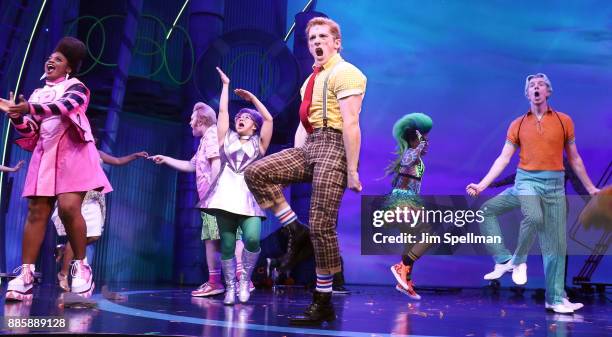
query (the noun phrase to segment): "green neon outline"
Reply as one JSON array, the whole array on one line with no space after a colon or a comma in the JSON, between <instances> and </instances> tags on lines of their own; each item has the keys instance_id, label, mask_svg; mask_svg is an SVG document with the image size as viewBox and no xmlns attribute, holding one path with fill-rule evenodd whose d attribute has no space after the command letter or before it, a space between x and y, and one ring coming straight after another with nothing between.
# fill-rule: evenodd
<instances>
[{"instance_id":1,"label":"green neon outline","mask_svg":"<svg viewBox=\"0 0 612 337\"><path fill-rule=\"evenodd\" d=\"M34 36L47 1L48 0L43 0L43 1L30 36L24 56L18 77L14 92L16 96L21 80L21 79L25 65ZM6 158L6 154L8 146L8 138L10 131L10 119L7 119L6 123L3 126L3 132L5 129L4 141L2 153L2 157L0 163L4 165ZM1 205L3 191L2 184L0 184L0 203ZM0 182L2 182L5 173L0 171Z\"/></svg>"},{"instance_id":2,"label":"green neon outline","mask_svg":"<svg viewBox=\"0 0 612 337\"><path fill-rule=\"evenodd\" d=\"M172 25L170 29L166 35L165 38L167 40L169 39L173 31L173 29L176 25L178 21L186 7L189 2L189 0L186 0L179 12Z\"/></svg>"},{"instance_id":3,"label":"green neon outline","mask_svg":"<svg viewBox=\"0 0 612 337\"><path fill-rule=\"evenodd\" d=\"M91 32L96 24L99 23L99 19L96 17L87 15L79 17L71 24L67 30L66 35L69 35L73 28L80 20L85 19L93 19L95 22L90 28L88 32L88 39ZM106 35L105 30L103 25L100 25L102 33L102 46L99 51L98 58L100 58L104 51L105 47ZM83 76L92 71L94 67L98 64L95 60L88 69L82 71L75 76L77 77ZM87 51L90 56L91 54L91 49L86 41Z\"/></svg>"},{"instance_id":4,"label":"green neon outline","mask_svg":"<svg viewBox=\"0 0 612 337\"><path fill-rule=\"evenodd\" d=\"M171 79L178 85L182 85L188 82L191 78L193 76L195 63L196 62L195 55L195 51L190 37L188 32L183 27L179 26L172 26L181 31L187 38L189 45L191 53L191 62L190 73L184 81L179 81L172 75L168 65L166 53L168 40L164 40L164 46L163 51L164 63L168 74Z\"/></svg>"}]
</instances>

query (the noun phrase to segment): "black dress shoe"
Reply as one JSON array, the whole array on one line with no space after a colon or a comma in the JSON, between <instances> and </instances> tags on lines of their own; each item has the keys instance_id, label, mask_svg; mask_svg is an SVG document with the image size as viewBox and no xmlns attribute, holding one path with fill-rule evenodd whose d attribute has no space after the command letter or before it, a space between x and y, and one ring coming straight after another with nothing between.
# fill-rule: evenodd
<instances>
[{"instance_id":1,"label":"black dress shoe","mask_svg":"<svg viewBox=\"0 0 612 337\"><path fill-rule=\"evenodd\" d=\"M344 278L343 271L334 274L333 277L332 289L332 293L337 294L344 294L342 295L350 294L351 291L345 287L345 282Z\"/></svg>"},{"instance_id":2,"label":"black dress shoe","mask_svg":"<svg viewBox=\"0 0 612 337\"><path fill-rule=\"evenodd\" d=\"M340 286L332 286L332 293L335 294L343 295L347 295L351 293L351 291L344 286L342 285L338 285Z\"/></svg>"},{"instance_id":3,"label":"black dress shoe","mask_svg":"<svg viewBox=\"0 0 612 337\"><path fill-rule=\"evenodd\" d=\"M313 296L313 301L305 311L303 315L290 316L289 325L308 326L316 326L320 325L324 322L333 322L336 318L335 312L331 300L332 293L326 293L314 291Z\"/></svg>"},{"instance_id":4,"label":"black dress shoe","mask_svg":"<svg viewBox=\"0 0 612 337\"><path fill-rule=\"evenodd\" d=\"M285 271L290 271L298 262L298 255L304 255L303 248L310 245L309 250L311 256L312 254L312 245L310 242L309 228L302 224L297 219L285 226L288 240L286 253L280 258L280 265L279 269Z\"/></svg>"}]
</instances>

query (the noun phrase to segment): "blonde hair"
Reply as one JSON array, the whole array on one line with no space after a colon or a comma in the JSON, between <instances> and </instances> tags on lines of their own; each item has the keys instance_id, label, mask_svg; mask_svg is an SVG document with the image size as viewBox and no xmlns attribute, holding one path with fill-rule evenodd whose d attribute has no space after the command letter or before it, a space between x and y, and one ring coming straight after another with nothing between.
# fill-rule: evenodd
<instances>
[{"instance_id":1,"label":"blonde hair","mask_svg":"<svg viewBox=\"0 0 612 337\"><path fill-rule=\"evenodd\" d=\"M212 108L206 104L201 102L197 102L194 106L193 110L196 114L197 120L201 122L205 125L210 126L216 124L217 121L216 114Z\"/></svg>"},{"instance_id":2,"label":"blonde hair","mask_svg":"<svg viewBox=\"0 0 612 337\"><path fill-rule=\"evenodd\" d=\"M305 31L307 37L308 39L308 34L310 29L314 26L319 25L327 25L330 29L331 34L332 34L335 39L341 39L341 33L339 25L334 21L328 18L324 17L315 17L311 19L308 21Z\"/></svg>"},{"instance_id":3,"label":"blonde hair","mask_svg":"<svg viewBox=\"0 0 612 337\"><path fill-rule=\"evenodd\" d=\"M552 95L553 89L551 82L545 73L538 73L536 74L529 75L526 77L524 90L525 92L525 96L528 97L529 82L533 79L536 78L542 78L547 86L549 90L549 91Z\"/></svg>"}]
</instances>

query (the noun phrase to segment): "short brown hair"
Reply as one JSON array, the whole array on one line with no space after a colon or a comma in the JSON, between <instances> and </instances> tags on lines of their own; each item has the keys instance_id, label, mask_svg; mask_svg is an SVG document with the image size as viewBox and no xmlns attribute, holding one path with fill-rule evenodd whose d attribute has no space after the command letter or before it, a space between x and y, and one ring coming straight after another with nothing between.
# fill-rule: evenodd
<instances>
[{"instance_id":1,"label":"short brown hair","mask_svg":"<svg viewBox=\"0 0 612 337\"><path fill-rule=\"evenodd\" d=\"M332 34L335 39L341 39L341 33L339 25L334 21L328 18L324 17L315 17L311 19L308 21L305 31L307 38L308 38L309 31L313 26L318 25L327 25L330 29L331 34Z\"/></svg>"}]
</instances>

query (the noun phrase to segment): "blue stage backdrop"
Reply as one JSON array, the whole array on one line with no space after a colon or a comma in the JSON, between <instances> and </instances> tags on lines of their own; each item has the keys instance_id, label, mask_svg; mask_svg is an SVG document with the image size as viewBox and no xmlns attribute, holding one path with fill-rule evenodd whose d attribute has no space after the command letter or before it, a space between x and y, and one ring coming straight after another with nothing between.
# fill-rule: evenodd
<instances>
[{"instance_id":1,"label":"blue stage backdrop","mask_svg":"<svg viewBox=\"0 0 612 337\"><path fill-rule=\"evenodd\" d=\"M167 167L154 165L150 160L138 159L127 166L109 167L108 176L114 189L107 199L108 210L105 231L100 241L96 244L95 265L98 279L113 282L137 281L144 282L170 282L174 280L172 273L172 265L174 250L174 234L177 172ZM152 154L162 154L174 156L179 152L180 141L179 137L169 137L164 135L179 133L182 125L175 122L161 121L143 116L123 113L114 153L119 156L145 150Z\"/></svg>"},{"instance_id":2,"label":"blue stage backdrop","mask_svg":"<svg viewBox=\"0 0 612 337\"><path fill-rule=\"evenodd\" d=\"M355 1L319 1L316 8L341 24L343 39L343 57L360 68L368 78L368 86L361 117L362 143L360 174L364 188L363 194L382 194L390 192L390 178L383 179L383 164L393 160L394 141L390 133L394 121L406 113L421 112L429 114L434 120L422 189L423 194L463 194L466 185L482 178L502 148L509 122L528 110L528 102L523 94L524 79L528 74L543 72L548 74L555 88L550 103L557 110L568 113L575 122L576 142L592 180L596 183L612 158L612 97L607 93L612 86L612 4L608 1L540 1L536 2L446 1L392 1L382 2L359 0ZM347 191L342 205L339 224L340 242L345 261L348 282L387 284L394 282L388 269L399 257L360 257L359 195ZM491 259L483 257L424 257L415 268L415 281L422 285L481 285L483 274L493 267ZM535 255L529 261L530 286L542 286L541 258ZM611 280L612 260L606 256L595 277L600 280ZM586 257L570 256L569 276L575 275ZM299 11L303 1L290 1L289 11ZM510 174L516 167L516 157L505 172ZM505 224L512 232L519 224ZM492 189L488 193L499 193L502 189Z\"/></svg>"},{"instance_id":3,"label":"blue stage backdrop","mask_svg":"<svg viewBox=\"0 0 612 337\"><path fill-rule=\"evenodd\" d=\"M434 121L422 190L423 194L463 194L466 184L480 180L503 147L508 123L529 109L523 93L525 75L539 72L548 73L554 88L551 104L555 109L568 113L575 121L576 141L591 178L596 182L612 159L612 99L608 92L612 85L612 3L608 1L414 1L342 1L316 1L316 8L341 24L343 36L343 57L363 70L369 80L361 117L362 145L360 172L365 194L384 194L390 192L390 177L384 177L383 167L393 159L394 143L391 133L392 124L405 113L422 112L431 115ZM172 273L177 254L199 249L190 246L181 251L183 239L176 241L177 172L140 160L126 167L112 168L109 175L116 191L110 196L106 231L97 248L94 264L98 278L113 281L181 281L181 276ZM143 17L135 54L129 70L130 81L154 74L149 80L169 86L173 94L165 96L154 86L146 86L155 96L126 95L126 104L139 109L145 99L166 98L169 105L145 111L150 117L122 112L114 156L141 150L186 158L181 135L187 132L187 120L180 115L190 83L182 85L170 80L167 70L155 73L162 59L154 47L163 33L154 19ZM375 284L394 284L388 267L398 261L398 256L360 256L360 195L347 191L341 208L338 227L348 283ZM494 264L486 257L426 257L417 264L414 276L418 285L478 286L483 284L482 277ZM21 235L27 207L25 199L20 198L26 170L12 175L13 185L4 224L4 267L9 270L19 264L21 252ZM226 1L224 28L256 28L269 33L283 31L281 15L273 15L277 20L262 20L261 8L241 11ZM39 84L43 61L55 44L57 32L43 30L38 35L27 70L23 92L28 96ZM63 13L66 27L79 15L93 11L101 15L120 13L125 10L114 0L103 8L86 1L65 0L69 12L54 11L42 20L44 26L54 14ZM179 48L187 39L177 31L167 56L171 74L180 79L186 78L190 69L189 47ZM4 78L0 78L1 95L6 96L16 80L20 55L25 49L28 34L22 33L12 47ZM100 94L93 97L102 112L106 106L113 69L98 67L83 80ZM168 27L180 5L174 2L146 1L142 13L160 17ZM268 0L265 6L287 13L287 28L307 0ZM540 256L533 256L529 261L529 287L541 287L543 276ZM605 257L593 281L608 281L612 278L611 258ZM576 274L586 257L570 256L568 277ZM8 165L30 156L12 145ZM27 8L24 18L33 18L41 1L33 1ZM268 234L277 227L276 220L268 219L261 234ZM118 49L109 47L103 59L111 62ZM104 127L104 113L99 111L94 122L98 128ZM518 224L503 224L509 235L516 235ZM193 257L193 268L203 268L203 255ZM111 20L108 29L109 36L123 27ZM214 72L195 76L207 76L216 84L218 80ZM505 172L510 173L516 168L516 157ZM26 32L33 22L24 19L22 23ZM190 27L185 16L178 23L184 27ZM204 35L189 37L197 43ZM201 245L195 237L188 245ZM4 45L5 34L0 34L0 46ZM3 23L11 14L0 15ZM283 115L278 121L291 119Z\"/></svg>"}]
</instances>

